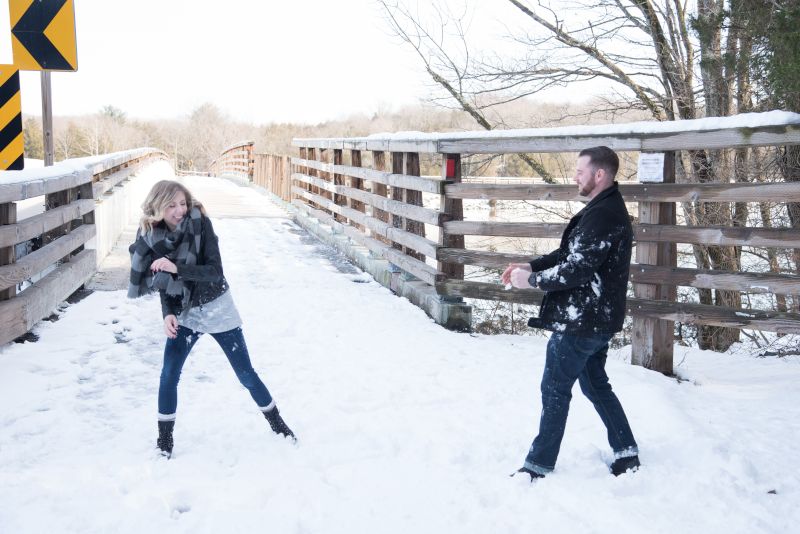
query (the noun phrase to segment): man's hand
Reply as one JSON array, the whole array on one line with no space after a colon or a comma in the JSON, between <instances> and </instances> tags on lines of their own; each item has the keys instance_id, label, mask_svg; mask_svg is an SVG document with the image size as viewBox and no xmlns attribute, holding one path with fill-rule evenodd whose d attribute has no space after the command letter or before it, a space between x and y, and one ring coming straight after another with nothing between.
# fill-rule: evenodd
<instances>
[{"instance_id":1,"label":"man's hand","mask_svg":"<svg viewBox=\"0 0 800 534\"><path fill-rule=\"evenodd\" d=\"M175 264L166 257L162 257L152 262L150 269L154 272L165 271L173 274L177 274L177 268Z\"/></svg>"},{"instance_id":2,"label":"man's hand","mask_svg":"<svg viewBox=\"0 0 800 534\"><path fill-rule=\"evenodd\" d=\"M511 273L510 278L510 282L513 287L520 289L527 289L532 287L529 282L529 278L532 273L530 269L526 270L520 269L514 269Z\"/></svg>"},{"instance_id":3,"label":"man's hand","mask_svg":"<svg viewBox=\"0 0 800 534\"><path fill-rule=\"evenodd\" d=\"M515 269L519 269L527 272L528 277L532 271L530 264L526 263L511 263L504 271L501 276L501 280L503 284L507 284L512 283L511 278L511 274Z\"/></svg>"},{"instance_id":4,"label":"man's hand","mask_svg":"<svg viewBox=\"0 0 800 534\"><path fill-rule=\"evenodd\" d=\"M169 338L174 339L177 337L178 323L177 319L175 315L167 315L164 319L164 329L165 333Z\"/></svg>"}]
</instances>

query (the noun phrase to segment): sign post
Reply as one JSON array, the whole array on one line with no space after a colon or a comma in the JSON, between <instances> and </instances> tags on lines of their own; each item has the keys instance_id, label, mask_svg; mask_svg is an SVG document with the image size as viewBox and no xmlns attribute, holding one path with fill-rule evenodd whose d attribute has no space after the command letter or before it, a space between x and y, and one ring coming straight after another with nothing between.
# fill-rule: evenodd
<instances>
[{"instance_id":1,"label":"sign post","mask_svg":"<svg viewBox=\"0 0 800 534\"><path fill-rule=\"evenodd\" d=\"M50 71L41 71L41 87L42 109L43 143L44 166L52 166L54 163L54 144L52 122L52 102L51 79Z\"/></svg>"}]
</instances>

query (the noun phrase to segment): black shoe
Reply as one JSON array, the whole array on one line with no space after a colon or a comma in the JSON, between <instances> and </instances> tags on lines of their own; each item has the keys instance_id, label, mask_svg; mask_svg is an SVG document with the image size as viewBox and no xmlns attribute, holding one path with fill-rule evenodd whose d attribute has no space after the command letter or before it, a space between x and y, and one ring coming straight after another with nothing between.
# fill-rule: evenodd
<instances>
[{"instance_id":1,"label":"black shoe","mask_svg":"<svg viewBox=\"0 0 800 534\"><path fill-rule=\"evenodd\" d=\"M629 471L636 472L641 465L637 454L633 456L625 457L616 459L610 466L611 473L615 476L619 476Z\"/></svg>"},{"instance_id":2,"label":"black shoe","mask_svg":"<svg viewBox=\"0 0 800 534\"><path fill-rule=\"evenodd\" d=\"M162 455L170 459L173 448L173 432L175 421L158 421L159 435L157 439L157 448L160 449Z\"/></svg>"},{"instance_id":3,"label":"black shoe","mask_svg":"<svg viewBox=\"0 0 800 534\"><path fill-rule=\"evenodd\" d=\"M545 475L535 472L525 467L522 467L515 472L509 476L513 477L519 473L525 473L529 475L532 483L539 479L544 478Z\"/></svg>"},{"instance_id":4,"label":"black shoe","mask_svg":"<svg viewBox=\"0 0 800 534\"><path fill-rule=\"evenodd\" d=\"M280 414L276 406L270 410L263 412L273 432L275 433L291 439L294 442L298 441L296 437L280 415Z\"/></svg>"}]
</instances>

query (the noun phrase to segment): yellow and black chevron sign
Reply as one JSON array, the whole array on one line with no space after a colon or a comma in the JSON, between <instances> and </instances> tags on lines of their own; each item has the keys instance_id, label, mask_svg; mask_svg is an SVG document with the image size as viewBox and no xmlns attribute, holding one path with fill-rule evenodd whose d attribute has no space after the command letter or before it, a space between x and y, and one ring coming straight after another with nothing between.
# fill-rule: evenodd
<instances>
[{"instance_id":1,"label":"yellow and black chevron sign","mask_svg":"<svg viewBox=\"0 0 800 534\"><path fill-rule=\"evenodd\" d=\"M0 170L22 170L24 166L24 160L23 156L24 146L23 130L21 110L21 98L19 72L15 65L0 65Z\"/></svg>"},{"instance_id":2,"label":"yellow and black chevron sign","mask_svg":"<svg viewBox=\"0 0 800 534\"><path fill-rule=\"evenodd\" d=\"M21 70L42 70L77 71L77 58L74 11L74 0L9 0L10 17L14 65Z\"/></svg>"}]
</instances>

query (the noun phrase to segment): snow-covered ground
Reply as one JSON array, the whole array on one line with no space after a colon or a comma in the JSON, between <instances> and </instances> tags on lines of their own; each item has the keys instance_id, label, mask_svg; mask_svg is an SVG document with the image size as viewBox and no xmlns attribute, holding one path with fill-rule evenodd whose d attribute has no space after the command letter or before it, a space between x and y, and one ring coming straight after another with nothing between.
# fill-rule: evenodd
<instances>
[{"instance_id":1,"label":"snow-covered ground","mask_svg":"<svg viewBox=\"0 0 800 534\"><path fill-rule=\"evenodd\" d=\"M628 349L611 353L608 368L640 445L643 466L639 473L613 478L606 468L611 459L601 422L577 388L557 471L533 485L509 474L520 466L537 427L540 404L538 386L544 361L545 339L535 336L476 336L449 332L434 324L423 312L360 273L339 271L294 224L280 219L216 219L226 272L245 324L245 332L254 363L300 441L296 446L274 436L210 337L203 338L188 359L181 384L174 457L168 461L155 454L157 386L164 338L157 298L126 300L124 292L96 292L35 329L40 341L0 348L0 533L189 532L358 533L711 533L798 532L800 493L800 358L756 359L742 355L723 355L676 347L679 381L627 364Z\"/></svg>"}]
</instances>

